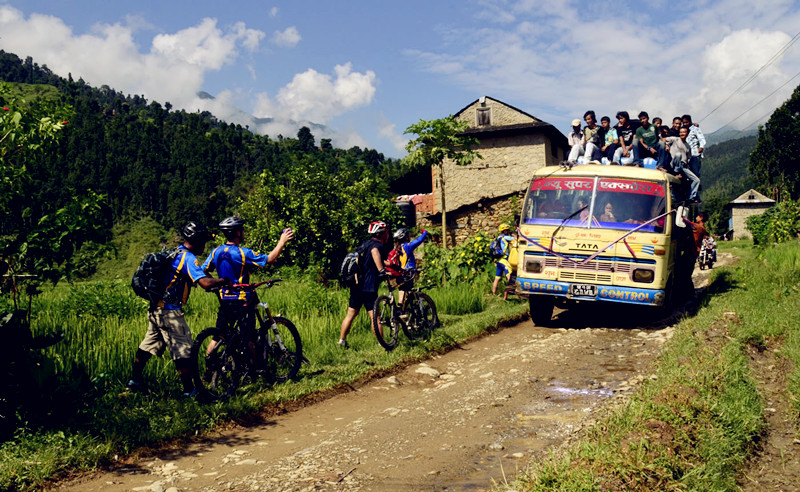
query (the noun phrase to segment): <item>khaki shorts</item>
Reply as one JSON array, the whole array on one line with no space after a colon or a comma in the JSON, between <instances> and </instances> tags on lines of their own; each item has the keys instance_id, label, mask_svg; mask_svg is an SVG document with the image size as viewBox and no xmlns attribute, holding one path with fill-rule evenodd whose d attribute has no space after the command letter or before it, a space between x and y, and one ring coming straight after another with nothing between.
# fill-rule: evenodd
<instances>
[{"instance_id":1,"label":"khaki shorts","mask_svg":"<svg viewBox=\"0 0 800 492\"><path fill-rule=\"evenodd\" d=\"M148 312L148 326L146 334L138 349L160 357L168 346L173 360L189 358L193 341L191 331L184 318L184 312L180 309L176 310L160 308Z\"/></svg>"}]
</instances>

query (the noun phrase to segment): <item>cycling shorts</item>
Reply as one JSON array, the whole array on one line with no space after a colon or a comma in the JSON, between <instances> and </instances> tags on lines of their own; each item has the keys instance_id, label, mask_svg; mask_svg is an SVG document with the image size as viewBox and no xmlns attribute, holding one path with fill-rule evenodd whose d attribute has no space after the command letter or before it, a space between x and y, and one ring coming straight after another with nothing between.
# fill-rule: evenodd
<instances>
[{"instance_id":1,"label":"cycling shorts","mask_svg":"<svg viewBox=\"0 0 800 492\"><path fill-rule=\"evenodd\" d=\"M357 311L363 306L365 307L367 311L372 311L374 308L375 302L377 298L377 292L364 292L358 289L351 289L348 305L351 308Z\"/></svg>"},{"instance_id":2,"label":"cycling shorts","mask_svg":"<svg viewBox=\"0 0 800 492\"><path fill-rule=\"evenodd\" d=\"M246 303L242 301L221 301L216 324L217 329L226 330L239 320L239 330L246 338L254 338L256 329L256 319L254 303Z\"/></svg>"},{"instance_id":3,"label":"cycling shorts","mask_svg":"<svg viewBox=\"0 0 800 492\"><path fill-rule=\"evenodd\" d=\"M511 267L506 259L502 259L496 262L496 270L495 277L507 276L511 274Z\"/></svg>"}]
</instances>

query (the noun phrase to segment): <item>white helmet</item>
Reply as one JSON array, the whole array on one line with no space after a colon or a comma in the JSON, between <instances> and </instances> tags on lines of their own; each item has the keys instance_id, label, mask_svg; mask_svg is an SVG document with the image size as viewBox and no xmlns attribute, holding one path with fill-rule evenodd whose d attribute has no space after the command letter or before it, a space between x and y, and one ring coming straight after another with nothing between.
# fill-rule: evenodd
<instances>
[{"instance_id":1,"label":"white helmet","mask_svg":"<svg viewBox=\"0 0 800 492\"><path fill-rule=\"evenodd\" d=\"M374 221L369 225L368 229L368 233L371 235L379 234L387 230L387 224L382 221Z\"/></svg>"}]
</instances>

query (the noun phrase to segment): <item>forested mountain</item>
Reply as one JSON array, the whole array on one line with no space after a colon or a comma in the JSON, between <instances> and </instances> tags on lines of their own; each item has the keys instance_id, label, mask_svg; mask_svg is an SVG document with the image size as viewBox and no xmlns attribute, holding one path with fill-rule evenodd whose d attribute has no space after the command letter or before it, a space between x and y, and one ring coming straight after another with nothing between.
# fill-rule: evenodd
<instances>
[{"instance_id":1,"label":"forested mountain","mask_svg":"<svg viewBox=\"0 0 800 492\"><path fill-rule=\"evenodd\" d=\"M73 109L57 147L49 151L46 158L23 162L32 179L28 203L19 203L18 207L31 209L26 215L38 217L91 190L106 195L109 223L131 216L149 214L168 227L174 227L192 218L213 223L232 209L261 173L267 172L282 185L296 163L309 160L329 174L343 175L353 182L365 176L378 177L388 185L406 173L399 161L388 159L375 150L355 147L346 150L333 148L329 139L323 139L318 147L309 128L302 128L296 138L273 138L254 134L244 127L219 121L209 112L173 111L169 102L148 101L140 95L125 95L106 86L94 89L82 80L65 79L54 74L45 66L38 66L30 57L23 61L15 55L0 50L0 80L15 84L14 91L29 97L51 97ZM396 189L397 193L416 190Z\"/></svg>"},{"instance_id":2,"label":"forested mountain","mask_svg":"<svg viewBox=\"0 0 800 492\"><path fill-rule=\"evenodd\" d=\"M751 152L756 148L757 136L750 136L742 138L727 141L710 146L705 150L701 174L703 209L710 213L710 224L714 233L721 234L727 231L728 225L729 212L722 207L742 193L756 185L749 173L748 168Z\"/></svg>"}]
</instances>

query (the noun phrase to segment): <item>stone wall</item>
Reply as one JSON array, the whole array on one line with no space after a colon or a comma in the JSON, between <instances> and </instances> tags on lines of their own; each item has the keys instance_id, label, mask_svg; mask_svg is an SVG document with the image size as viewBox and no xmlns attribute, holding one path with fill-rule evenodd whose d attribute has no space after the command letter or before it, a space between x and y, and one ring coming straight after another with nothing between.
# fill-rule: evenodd
<instances>
[{"instance_id":1,"label":"stone wall","mask_svg":"<svg viewBox=\"0 0 800 492\"><path fill-rule=\"evenodd\" d=\"M492 235L497 234L499 225L504 221L508 221L515 213L519 215L519 210L514 210L514 196L519 197L516 201L518 208L522 204L524 197L524 191L503 197L482 200L479 202L454 211L448 211L447 215L448 227L448 247L461 244L481 230ZM441 227L441 214L427 215L418 213L417 220L417 226L422 229L433 227ZM433 240L441 246L441 238L437 237Z\"/></svg>"},{"instance_id":2,"label":"stone wall","mask_svg":"<svg viewBox=\"0 0 800 492\"><path fill-rule=\"evenodd\" d=\"M767 209L771 207L771 204L755 204L751 205L739 205L732 207L731 211L733 231L733 239L752 239L752 235L746 227L746 219L751 216L763 214Z\"/></svg>"},{"instance_id":3,"label":"stone wall","mask_svg":"<svg viewBox=\"0 0 800 492\"><path fill-rule=\"evenodd\" d=\"M458 120L467 121L472 128L478 127L477 115L479 110L484 109L488 109L489 115L490 126L499 126L538 122L539 120L517 109L489 97L485 97L483 104L479 100L458 113L456 117Z\"/></svg>"}]
</instances>

